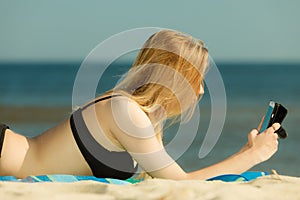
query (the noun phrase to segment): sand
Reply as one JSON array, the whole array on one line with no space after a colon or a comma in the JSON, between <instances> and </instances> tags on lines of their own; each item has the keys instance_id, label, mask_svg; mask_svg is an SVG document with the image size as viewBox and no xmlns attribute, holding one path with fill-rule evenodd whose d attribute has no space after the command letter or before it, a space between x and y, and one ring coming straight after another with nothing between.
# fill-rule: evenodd
<instances>
[{"instance_id":1,"label":"sand","mask_svg":"<svg viewBox=\"0 0 300 200\"><path fill-rule=\"evenodd\" d=\"M84 181L73 183L26 183L0 182L0 199L3 200L49 200L108 200L121 199L125 200L134 199L165 199L171 200L178 199L182 200L187 199L216 200L241 200L256 199L272 200L276 199L283 200L289 200L300 199L300 178L287 176L275 175L272 175L260 178L253 181L245 183L241 182L233 182L229 183L218 181L206 182L208 181L177 181L157 179L148 180L134 185L117 185L107 184L90 181Z\"/></svg>"}]
</instances>

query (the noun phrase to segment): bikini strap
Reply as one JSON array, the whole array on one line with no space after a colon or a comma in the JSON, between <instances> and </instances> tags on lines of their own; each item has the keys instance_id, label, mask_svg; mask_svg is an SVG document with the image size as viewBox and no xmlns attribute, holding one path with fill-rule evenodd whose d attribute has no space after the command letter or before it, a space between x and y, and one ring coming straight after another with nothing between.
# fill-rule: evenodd
<instances>
[{"instance_id":1,"label":"bikini strap","mask_svg":"<svg viewBox=\"0 0 300 200\"><path fill-rule=\"evenodd\" d=\"M7 126L8 125L2 124L0 122L0 157L1 159L1 154L4 141L5 133L6 129L10 128Z\"/></svg>"},{"instance_id":2,"label":"bikini strap","mask_svg":"<svg viewBox=\"0 0 300 200\"><path fill-rule=\"evenodd\" d=\"M113 97L119 96L123 96L119 94L118 95L114 95L103 97L99 99L95 99L95 100L89 103L81 108L79 109L83 110L94 104L96 104L98 102L109 99Z\"/></svg>"}]
</instances>

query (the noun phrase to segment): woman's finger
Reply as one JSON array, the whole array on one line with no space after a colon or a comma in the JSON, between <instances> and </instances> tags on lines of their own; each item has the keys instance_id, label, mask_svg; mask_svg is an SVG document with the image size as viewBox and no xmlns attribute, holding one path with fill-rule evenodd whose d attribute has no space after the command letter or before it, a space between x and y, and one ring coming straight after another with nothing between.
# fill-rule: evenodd
<instances>
[{"instance_id":1,"label":"woman's finger","mask_svg":"<svg viewBox=\"0 0 300 200\"><path fill-rule=\"evenodd\" d=\"M276 131L280 128L280 124L278 123L273 123L275 124L271 124L273 125L269 127L266 131L267 133L271 133L272 134L276 132L274 131Z\"/></svg>"},{"instance_id":2,"label":"woman's finger","mask_svg":"<svg viewBox=\"0 0 300 200\"><path fill-rule=\"evenodd\" d=\"M249 132L248 137L248 143L251 147L253 145L253 141L255 137L259 134L259 131L257 129L253 129Z\"/></svg>"},{"instance_id":3,"label":"woman's finger","mask_svg":"<svg viewBox=\"0 0 300 200\"><path fill-rule=\"evenodd\" d=\"M276 123L272 124L272 125L274 132L278 130L279 129L281 125L279 123Z\"/></svg>"},{"instance_id":4,"label":"woman's finger","mask_svg":"<svg viewBox=\"0 0 300 200\"><path fill-rule=\"evenodd\" d=\"M275 136L276 141L279 137L277 133L274 134Z\"/></svg>"},{"instance_id":5,"label":"woman's finger","mask_svg":"<svg viewBox=\"0 0 300 200\"><path fill-rule=\"evenodd\" d=\"M265 116L263 116L258 126L257 130L260 132L262 126Z\"/></svg>"}]
</instances>

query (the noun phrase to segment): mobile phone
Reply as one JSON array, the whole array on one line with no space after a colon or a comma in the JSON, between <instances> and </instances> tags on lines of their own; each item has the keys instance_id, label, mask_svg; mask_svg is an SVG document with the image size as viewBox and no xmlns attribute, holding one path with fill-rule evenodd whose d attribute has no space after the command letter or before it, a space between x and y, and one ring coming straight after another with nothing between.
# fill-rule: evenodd
<instances>
[{"instance_id":1,"label":"mobile phone","mask_svg":"<svg viewBox=\"0 0 300 200\"><path fill-rule=\"evenodd\" d=\"M263 131L271 126L275 123L280 123L281 125L286 116L288 112L288 110L282 105L273 101L270 101L269 104L268 109L263 122L260 132L264 132ZM278 134L279 138L283 139L287 137L287 132L281 127L275 132Z\"/></svg>"}]
</instances>

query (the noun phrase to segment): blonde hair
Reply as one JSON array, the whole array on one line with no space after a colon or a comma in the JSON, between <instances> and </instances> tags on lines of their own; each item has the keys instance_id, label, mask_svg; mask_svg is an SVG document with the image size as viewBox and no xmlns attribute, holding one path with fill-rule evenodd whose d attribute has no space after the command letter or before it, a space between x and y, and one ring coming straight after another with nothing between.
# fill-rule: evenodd
<instances>
[{"instance_id":1,"label":"blonde hair","mask_svg":"<svg viewBox=\"0 0 300 200\"><path fill-rule=\"evenodd\" d=\"M185 120L189 120L193 113L198 102L200 88L207 68L208 60L208 51L204 46L203 42L195 39L191 36L172 30L163 30L154 34L145 42L129 72L125 75L123 80L118 83L115 88L107 93L121 93L128 96L139 104L142 110L148 115L155 116L150 118L158 138L162 141L162 131L163 123L169 118L171 123L177 122L180 116L185 116Z\"/></svg>"},{"instance_id":2,"label":"blonde hair","mask_svg":"<svg viewBox=\"0 0 300 200\"><path fill-rule=\"evenodd\" d=\"M203 42L195 39L191 36L172 30L162 30L152 35L145 43L139 53L133 65L122 81L113 89L113 92L119 92L124 93L139 104L142 110L147 114L154 114L157 121L153 122L154 127L159 126L166 119L177 119L179 115L184 115L187 121L191 116L197 103L197 98L199 94L201 83L203 86L203 79L207 68L208 58L208 51L204 46ZM164 114L165 118L161 119Z\"/></svg>"}]
</instances>

